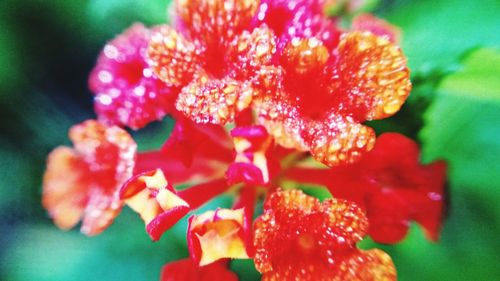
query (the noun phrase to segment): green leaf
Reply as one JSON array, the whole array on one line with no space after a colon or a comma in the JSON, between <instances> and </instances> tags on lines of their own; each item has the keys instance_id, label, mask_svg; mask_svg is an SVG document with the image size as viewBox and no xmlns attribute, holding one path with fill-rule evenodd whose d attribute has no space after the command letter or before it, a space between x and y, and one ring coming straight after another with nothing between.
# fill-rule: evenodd
<instances>
[{"instance_id":1,"label":"green leaf","mask_svg":"<svg viewBox=\"0 0 500 281\"><path fill-rule=\"evenodd\" d=\"M489 102L500 103L500 56L499 49L480 49L471 54L464 62L465 67L462 71L450 76L441 84L440 88L444 91L452 93L457 97L466 98L472 98L479 101L489 103Z\"/></svg>"},{"instance_id":2,"label":"green leaf","mask_svg":"<svg viewBox=\"0 0 500 281\"><path fill-rule=\"evenodd\" d=\"M500 49L480 49L470 54L464 61L462 70L445 78L438 88L438 95L434 102L425 114L424 119L426 124L420 134L423 145L423 154L424 162L440 158L447 160L450 166L449 175L453 187L458 189L465 190L476 196L484 197L483 204L493 216L492 218L496 223L500 223L500 208L497 203L500 198L500 160L500 128L499 124L500 116L500 55Z\"/></svg>"},{"instance_id":3,"label":"green leaf","mask_svg":"<svg viewBox=\"0 0 500 281\"><path fill-rule=\"evenodd\" d=\"M138 150L141 151L159 150L162 146L167 140L171 133L173 129L175 122L171 117L167 116L160 122L154 122L146 127L140 130L131 132L134 139L138 145Z\"/></svg>"},{"instance_id":4,"label":"green leaf","mask_svg":"<svg viewBox=\"0 0 500 281\"><path fill-rule=\"evenodd\" d=\"M421 227L413 224L406 239L395 245L384 245L375 243L370 239L363 240L358 246L364 249L380 248L390 254L396 266L398 274L398 280L403 281L415 280L438 281L451 280L455 281L478 280L495 280L500 274L500 269L497 265L497 250L500 245L496 237L500 227L491 224L491 218L485 213L481 197L475 197L465 191L452 190L452 205L448 215L444 222L440 240L437 244L426 240Z\"/></svg>"},{"instance_id":5,"label":"green leaf","mask_svg":"<svg viewBox=\"0 0 500 281\"><path fill-rule=\"evenodd\" d=\"M21 77L21 65L20 61L21 56L19 52L18 40L13 32L6 23L0 20L0 65L2 66L0 69L0 89L3 87L8 88L12 87L13 84L18 83ZM0 98L4 98L13 94L13 92L8 90L2 91L0 90Z\"/></svg>"},{"instance_id":6,"label":"green leaf","mask_svg":"<svg viewBox=\"0 0 500 281\"><path fill-rule=\"evenodd\" d=\"M87 17L89 22L97 32L105 32L105 35L111 38L129 26L134 22L141 22L146 25L161 24L168 22L169 13L168 12L168 7L170 6L171 0L152 0L146 1L124 0L109 0L105 1L99 0L88 1L87 12ZM105 30L102 29L106 26Z\"/></svg>"},{"instance_id":7,"label":"green leaf","mask_svg":"<svg viewBox=\"0 0 500 281\"><path fill-rule=\"evenodd\" d=\"M409 60L410 68L414 74L428 74L437 69L446 70L456 62L465 51L477 46L500 46L500 36L498 36L498 28L500 24L500 18L497 14L500 10L500 0L480 0L474 1L452 0L423 0L417 1L397 0L395 1L386 1L381 7L378 14L401 28L403 32L403 49Z\"/></svg>"}]
</instances>

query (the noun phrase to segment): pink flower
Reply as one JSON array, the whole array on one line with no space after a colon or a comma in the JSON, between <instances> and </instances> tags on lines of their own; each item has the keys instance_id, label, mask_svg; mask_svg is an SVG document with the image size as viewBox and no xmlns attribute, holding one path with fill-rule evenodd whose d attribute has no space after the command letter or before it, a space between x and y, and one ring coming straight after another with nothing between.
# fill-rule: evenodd
<instances>
[{"instance_id":1,"label":"pink flower","mask_svg":"<svg viewBox=\"0 0 500 281\"><path fill-rule=\"evenodd\" d=\"M95 94L95 109L100 120L108 124L124 126L139 129L151 122L162 119L166 114L174 110L174 102L178 93L178 89L168 86L156 77L146 63L146 52L152 31L140 24L134 24L105 46L98 59L97 64L90 74L89 87Z\"/></svg>"}]
</instances>

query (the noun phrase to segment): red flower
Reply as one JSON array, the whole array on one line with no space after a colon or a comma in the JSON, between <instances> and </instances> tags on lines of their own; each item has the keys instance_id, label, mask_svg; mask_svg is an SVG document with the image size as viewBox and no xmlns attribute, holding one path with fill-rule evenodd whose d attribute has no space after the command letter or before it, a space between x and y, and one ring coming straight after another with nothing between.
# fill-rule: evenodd
<instances>
[{"instance_id":1,"label":"red flower","mask_svg":"<svg viewBox=\"0 0 500 281\"><path fill-rule=\"evenodd\" d=\"M395 133L385 133L379 137L374 149L368 153L356 164L336 167L329 170L307 169L297 169L289 171L289 176L300 182L314 182L327 185L333 196L353 201L365 209L370 223L369 235L376 241L383 243L396 243L404 238L408 230L410 222L414 220L423 226L429 239L438 240L443 214L444 189L446 174L446 163L440 160L429 165L420 165L419 160L419 148L416 143L402 135Z\"/></svg>"},{"instance_id":2,"label":"red flower","mask_svg":"<svg viewBox=\"0 0 500 281\"><path fill-rule=\"evenodd\" d=\"M106 45L88 82L95 95L95 108L101 122L91 120L73 127L69 133L75 148L59 147L50 154L44 181L43 203L58 226L66 229L75 225L83 217L82 232L91 235L99 233L111 223L124 203L140 215L152 240L156 241L179 220L211 199L230 189L238 198L231 209L218 209L189 217L187 241L191 258L163 266L161 280L237 280L236 275L227 269L228 258L254 258L257 270L263 274L263 280L396 280L396 270L389 255L378 249L363 251L355 246L368 232L375 241L393 243L403 238L412 219L425 228L431 239L437 239L441 220L445 164L440 162L427 166L419 165L417 145L398 134L384 134L375 145L375 132L362 122L390 117L400 109L411 89L406 59L397 45L398 31L386 22L370 15L355 16L350 31L342 31L335 18L328 18L324 12L328 0L191 0L176 0L175 27L164 25L149 29L137 23ZM136 153L136 144L126 132L113 124L138 129L170 112L176 121L172 134L160 150ZM297 190L283 191L277 187L291 179L326 185L337 199L328 199L322 202ZM257 199L264 193L269 193L261 216L252 224ZM307 164L311 157L333 168L326 169L297 168ZM349 10L364 5L366 1L339 1L337 6ZM224 125L231 122L235 124L229 135Z\"/></svg>"},{"instance_id":3,"label":"red flower","mask_svg":"<svg viewBox=\"0 0 500 281\"><path fill-rule=\"evenodd\" d=\"M191 217L189 220L188 232L187 236L189 249L192 259L202 266L207 265L223 258L234 258L245 259L251 257L247 249L252 247L245 244L249 242L247 238L251 230L249 229L250 225L245 214L244 209L228 210L230 209L218 209L215 211L208 211L201 215Z\"/></svg>"},{"instance_id":4,"label":"red flower","mask_svg":"<svg viewBox=\"0 0 500 281\"><path fill-rule=\"evenodd\" d=\"M171 134L161 149L164 154L170 158L174 158L182 162L186 167L190 167L196 158L201 158L218 160L224 163L229 163L232 159L232 143L229 135L222 126L211 124L196 124L193 121L182 116L178 116L175 125Z\"/></svg>"},{"instance_id":5,"label":"red flower","mask_svg":"<svg viewBox=\"0 0 500 281\"><path fill-rule=\"evenodd\" d=\"M255 262L257 270L263 274L262 280L360 280L396 280L396 271L391 259L386 253L377 249L367 251L363 251L356 248L356 243L360 241L367 231L368 221L362 210L354 204L347 201L335 199L328 199L321 203L316 198L308 196L298 190L282 191L278 190L267 199L264 208L264 214L255 222L255 237L254 242L256 249Z\"/></svg>"},{"instance_id":6,"label":"red flower","mask_svg":"<svg viewBox=\"0 0 500 281\"><path fill-rule=\"evenodd\" d=\"M227 262L223 260L203 267L198 266L192 259L189 258L167 264L163 268L161 274L160 281L212 281L216 280L227 281L238 281L237 275L227 268Z\"/></svg>"},{"instance_id":7,"label":"red flower","mask_svg":"<svg viewBox=\"0 0 500 281\"><path fill-rule=\"evenodd\" d=\"M176 31L168 26L164 26L154 33L150 42L148 52L150 65L157 76L168 84L178 86L182 88L175 107L197 123L211 123L222 124L233 121L237 113L250 106L253 99L261 96L269 90L269 86L273 81L275 71L271 64L271 60L276 48L273 33L265 26L249 30L251 20L257 9L258 1L235 0L193 1L177 0L176 5L178 27Z\"/></svg>"},{"instance_id":8,"label":"red flower","mask_svg":"<svg viewBox=\"0 0 500 281\"><path fill-rule=\"evenodd\" d=\"M119 196L119 189L125 181L132 176L136 150L136 144L127 132L117 127L108 127L94 120L89 120L70 128L69 136L75 148L63 147L57 147L49 156L43 182L43 195L42 202L57 226L63 229L68 229L77 224L79 220L83 218L81 230L84 234L95 235L101 232L110 225L121 209L123 204Z\"/></svg>"},{"instance_id":9,"label":"red flower","mask_svg":"<svg viewBox=\"0 0 500 281\"><path fill-rule=\"evenodd\" d=\"M260 126L248 126L244 127L237 127L231 131L231 136L233 137L234 147L236 154L234 161L229 167L226 175L229 182L232 183L244 182L252 185L264 185L268 183L270 179L267 159L266 154L268 149L272 142L272 141L264 127Z\"/></svg>"},{"instance_id":10,"label":"red flower","mask_svg":"<svg viewBox=\"0 0 500 281\"><path fill-rule=\"evenodd\" d=\"M145 60L146 52L151 31L141 24L135 24L106 45L98 59L97 64L90 75L89 82L89 87L95 94L95 108L100 120L108 124L123 125L136 129L142 128L152 121L159 120L174 109L173 106L178 90L165 84L154 76L152 71L148 66Z\"/></svg>"},{"instance_id":11,"label":"red flower","mask_svg":"<svg viewBox=\"0 0 500 281\"><path fill-rule=\"evenodd\" d=\"M373 146L375 136L373 130L360 124L364 121L385 118L397 112L409 93L411 86L406 61L399 48L387 40L396 41L397 30L386 22L369 15L361 15L354 19L352 32L341 35L342 31L335 25L335 19L328 18L324 13L325 1L320 0L314 1L301 0L292 2L280 0L274 1L263 0L259 8L255 22L268 24L280 38L277 55L279 66L276 76L278 82L272 95L263 97L263 102L257 102L261 122L282 146L311 152L316 159L330 166L356 161L364 151L370 150Z\"/></svg>"},{"instance_id":12,"label":"red flower","mask_svg":"<svg viewBox=\"0 0 500 281\"><path fill-rule=\"evenodd\" d=\"M158 170L143 173L135 176L125 183L120 192L120 197L124 200L127 205L140 214L146 225L146 229L148 233L154 241L158 240L162 234L176 223L187 214L190 209L189 204L177 195L177 193L171 185L167 181L162 171Z\"/></svg>"},{"instance_id":13,"label":"red flower","mask_svg":"<svg viewBox=\"0 0 500 281\"><path fill-rule=\"evenodd\" d=\"M400 49L384 37L379 37L367 32L351 32L343 34L338 45L333 49L327 47L319 38L295 38L280 52L280 60L283 74L274 96L267 96L259 106L260 120L281 145L311 152L315 159L330 166L354 162L360 158L362 153L371 149L375 140L375 132L370 128L360 124L364 121L385 118L397 112L405 100L411 88L406 60Z\"/></svg>"}]
</instances>

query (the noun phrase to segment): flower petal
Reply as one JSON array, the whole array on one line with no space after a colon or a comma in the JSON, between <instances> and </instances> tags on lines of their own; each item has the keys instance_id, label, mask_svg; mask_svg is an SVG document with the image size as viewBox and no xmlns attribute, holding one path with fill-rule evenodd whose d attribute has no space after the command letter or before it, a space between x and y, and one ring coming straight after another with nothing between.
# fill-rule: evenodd
<instances>
[{"instance_id":1,"label":"flower petal","mask_svg":"<svg viewBox=\"0 0 500 281\"><path fill-rule=\"evenodd\" d=\"M207 75L200 73L201 74L188 85L184 87L177 100L176 104L176 108L183 113L189 118L197 123L205 123L219 124L223 125L234 120L236 114L244 110L251 104L253 97L253 90L249 82L240 82L227 77L221 80L209 79Z\"/></svg>"},{"instance_id":2,"label":"flower petal","mask_svg":"<svg viewBox=\"0 0 500 281\"><path fill-rule=\"evenodd\" d=\"M447 198L446 186L447 164L443 161L436 161L428 166L427 170L429 174L428 178L433 179L426 194L426 205L421 207L418 212L414 215L414 219L424 228L426 237L433 241L438 241L443 221L446 211L446 202Z\"/></svg>"},{"instance_id":3,"label":"flower petal","mask_svg":"<svg viewBox=\"0 0 500 281\"><path fill-rule=\"evenodd\" d=\"M278 277L292 268L299 268L306 261L314 266L323 266L334 262L339 252L348 252L354 250L355 243L361 240L368 228L368 221L362 210L352 203L343 200L329 199L322 203L316 198L309 196L298 190L278 191L267 198L264 208L264 213L255 223L255 233L254 244L256 248L255 262L257 270L263 273L276 271ZM295 259L300 255L302 259Z\"/></svg>"},{"instance_id":4,"label":"flower petal","mask_svg":"<svg viewBox=\"0 0 500 281\"><path fill-rule=\"evenodd\" d=\"M198 39L206 45L213 47L219 46L220 42L229 42L236 35L240 33L249 26L250 22L256 11L260 1L250 0L215 0L211 1L195 0L176 0L176 6L177 14L182 22L182 26L187 29L191 37Z\"/></svg>"},{"instance_id":5,"label":"flower petal","mask_svg":"<svg viewBox=\"0 0 500 281\"><path fill-rule=\"evenodd\" d=\"M158 241L164 233L172 227L184 217L190 210L188 206L180 205L182 206L177 206L167 210L159 214L151 222L146 225L146 230L150 236L153 241Z\"/></svg>"},{"instance_id":6,"label":"flower petal","mask_svg":"<svg viewBox=\"0 0 500 281\"><path fill-rule=\"evenodd\" d=\"M228 269L226 260L212 263L212 264L201 267L191 259L189 258L166 264L162 269L160 281L211 281L216 280L233 281L237 281L238 279L236 274Z\"/></svg>"},{"instance_id":7,"label":"flower petal","mask_svg":"<svg viewBox=\"0 0 500 281\"><path fill-rule=\"evenodd\" d=\"M264 127L260 126L247 126L245 127L237 127L231 131L231 136L233 137L234 147L236 154L233 165L230 166L228 176L234 175L237 178L228 177L230 182L236 183L235 180L240 177L249 183L252 182L251 178L254 178L256 184L265 184L269 182L269 172L266 154L268 149L271 144L272 140ZM261 173L257 172L252 168L244 164L250 164L257 168Z\"/></svg>"},{"instance_id":8,"label":"flower petal","mask_svg":"<svg viewBox=\"0 0 500 281\"><path fill-rule=\"evenodd\" d=\"M157 170L146 172L135 176L125 183L120 192L120 195L127 205L140 214L147 226L147 231L154 241L158 240L162 234L189 212L190 208L188 203L177 195L173 187L169 184L161 170Z\"/></svg>"},{"instance_id":9,"label":"flower petal","mask_svg":"<svg viewBox=\"0 0 500 281\"><path fill-rule=\"evenodd\" d=\"M325 66L329 58L329 51L323 44L323 42L314 37L303 39L295 38L283 50L281 59L285 68L292 71L297 75L305 75L311 72L317 72Z\"/></svg>"},{"instance_id":10,"label":"flower petal","mask_svg":"<svg viewBox=\"0 0 500 281\"><path fill-rule=\"evenodd\" d=\"M350 281L393 281L397 280L396 269L392 260L388 254L378 249L375 249L367 251L358 251L355 253L348 256L339 262L339 263L336 267L338 272L335 280Z\"/></svg>"},{"instance_id":11,"label":"flower petal","mask_svg":"<svg viewBox=\"0 0 500 281\"><path fill-rule=\"evenodd\" d=\"M188 202L192 209L198 208L210 200L228 190L230 187L227 182L225 178L218 178L213 180L195 185L184 189L179 192L179 196L183 198Z\"/></svg>"},{"instance_id":12,"label":"flower petal","mask_svg":"<svg viewBox=\"0 0 500 281\"><path fill-rule=\"evenodd\" d=\"M139 129L153 121L159 120L174 109L174 103L179 90L168 86L154 76L146 61L146 51L150 37L150 30L141 24L134 24L105 46L99 57L96 65L89 76L89 87L95 93L94 106L99 119L107 124L128 126L134 129Z\"/></svg>"},{"instance_id":13,"label":"flower petal","mask_svg":"<svg viewBox=\"0 0 500 281\"><path fill-rule=\"evenodd\" d=\"M351 116L358 121L380 119L391 116L397 112L405 101L411 90L411 85L406 60L399 47L391 43L387 38L374 35L369 32L350 32L342 36L338 48L338 59L335 66L337 74L332 81L331 86L338 92L342 92L344 97L340 102L340 112Z\"/></svg>"},{"instance_id":14,"label":"flower petal","mask_svg":"<svg viewBox=\"0 0 500 281\"><path fill-rule=\"evenodd\" d=\"M81 230L85 235L94 235L98 234L111 224L123 205L119 197L119 189L126 180L131 177L134 169L137 146L129 134L121 128L115 126L109 127L95 120L88 120L80 124L74 126L70 129L69 136L74 144L74 149L64 148L57 148L49 158L48 168L44 180L44 205L55 219L57 224L65 228L73 226L83 211L83 222ZM65 209L66 215L60 214L58 209ZM70 183L71 187L63 186ZM74 207L67 206L74 203Z\"/></svg>"},{"instance_id":15,"label":"flower petal","mask_svg":"<svg viewBox=\"0 0 500 281\"><path fill-rule=\"evenodd\" d=\"M273 58L276 52L276 41L273 32L265 26L261 26L252 30L252 32L245 31L234 39L230 51L230 60L234 62L228 76L241 81L252 81L253 97L255 99L260 98L267 94L273 94L276 87L277 76L279 71L273 64Z\"/></svg>"},{"instance_id":16,"label":"flower petal","mask_svg":"<svg viewBox=\"0 0 500 281\"><path fill-rule=\"evenodd\" d=\"M166 83L176 86L181 86L189 82L193 75L200 66L200 54L202 51L201 47L196 44L189 41L182 35L169 26L164 25L154 29L148 48L149 65L157 76Z\"/></svg>"},{"instance_id":17,"label":"flower petal","mask_svg":"<svg viewBox=\"0 0 500 281\"><path fill-rule=\"evenodd\" d=\"M366 209L370 212L369 216L370 224L370 228L369 233L372 239L378 243L393 244L397 243L404 239L404 238L408 232L410 225L411 209L416 206L412 206L403 198L406 196L402 196L396 192L389 191L372 195L366 205ZM413 198L419 194L413 194Z\"/></svg>"},{"instance_id":18,"label":"flower petal","mask_svg":"<svg viewBox=\"0 0 500 281\"><path fill-rule=\"evenodd\" d=\"M265 23L280 37L280 43L286 44L295 37L306 38L315 37L320 39L329 47L334 47L337 43L340 32L334 19L328 18L324 11L323 5L324 1L319 1L299 0L292 3L286 0L262 0L257 16L254 20L254 25Z\"/></svg>"},{"instance_id":19,"label":"flower petal","mask_svg":"<svg viewBox=\"0 0 500 281\"><path fill-rule=\"evenodd\" d=\"M271 272L264 273L262 279L264 281L297 280L302 281L394 281L397 280L396 269L389 255L382 251L377 249L366 251L361 251L357 250L352 253L343 256L341 253L331 265L325 264L315 263L310 260L301 261L295 266L277 266L277 269Z\"/></svg>"},{"instance_id":20,"label":"flower petal","mask_svg":"<svg viewBox=\"0 0 500 281\"><path fill-rule=\"evenodd\" d=\"M222 126L210 124L196 124L188 118L181 116L176 119L176 123L171 134L168 139L162 147L161 151L169 158L173 158L182 162L186 167L190 167L195 157L218 160L222 162L228 162L232 160L231 141L227 133Z\"/></svg>"},{"instance_id":21,"label":"flower petal","mask_svg":"<svg viewBox=\"0 0 500 281\"><path fill-rule=\"evenodd\" d=\"M131 177L134 166L137 145L129 134L124 130L118 127L114 126L109 127L95 120L88 120L80 124L74 126L70 129L69 136L73 143L76 150L90 166L94 179L99 181L103 185L102 189L109 191L117 191L122 184Z\"/></svg>"},{"instance_id":22,"label":"flower petal","mask_svg":"<svg viewBox=\"0 0 500 281\"><path fill-rule=\"evenodd\" d=\"M225 171L221 166L221 161L209 160L202 158L195 158L192 164L188 167L176 156L171 157L160 151L150 151L148 152L138 153L134 174L138 174L160 168L172 184L192 184L200 182L202 180L209 180L222 177ZM232 157L231 157L225 162L229 163Z\"/></svg>"},{"instance_id":23,"label":"flower petal","mask_svg":"<svg viewBox=\"0 0 500 281\"><path fill-rule=\"evenodd\" d=\"M86 206L81 228L81 232L89 236L96 235L100 233L110 225L121 210L123 206L123 202L121 201L117 192L110 194L100 189L94 189L89 194L89 200Z\"/></svg>"},{"instance_id":24,"label":"flower petal","mask_svg":"<svg viewBox=\"0 0 500 281\"><path fill-rule=\"evenodd\" d=\"M292 106L283 99L286 99L277 92L275 97L266 97L257 106L257 110L259 113L259 123L264 126L278 144L286 148L293 148L302 151L308 151L310 146L306 143L301 134L304 127L304 120L300 116L297 108Z\"/></svg>"},{"instance_id":25,"label":"flower petal","mask_svg":"<svg viewBox=\"0 0 500 281\"><path fill-rule=\"evenodd\" d=\"M325 125L316 130L312 130L312 136L308 136L311 140L311 153L315 159L331 167L346 163L353 163L359 160L364 153L372 149L375 143L375 132L371 128L355 122L350 117L344 118L339 115L333 115L325 121Z\"/></svg>"},{"instance_id":26,"label":"flower petal","mask_svg":"<svg viewBox=\"0 0 500 281\"><path fill-rule=\"evenodd\" d=\"M395 244L405 238L412 220L422 225L428 238L432 240L438 239L444 211L446 167L446 163L438 161L428 165L422 165L419 161L419 147L414 141L400 134L394 133L385 133L378 137L374 149L367 153L355 164L336 167L327 172L321 184L326 185L335 197L342 198L353 201L364 208L367 212L370 223L369 235L377 242Z\"/></svg>"},{"instance_id":27,"label":"flower petal","mask_svg":"<svg viewBox=\"0 0 500 281\"><path fill-rule=\"evenodd\" d=\"M64 229L69 229L76 225L83 215L85 203L89 200L86 191L85 176L89 174L86 165L76 152L70 148L64 147L59 147L50 153L47 162L47 169L44 175L43 182L43 187L42 204L48 211L50 216L58 227Z\"/></svg>"},{"instance_id":28,"label":"flower petal","mask_svg":"<svg viewBox=\"0 0 500 281\"><path fill-rule=\"evenodd\" d=\"M241 69L237 69L237 71L243 71L248 72L253 69L258 68L264 65L271 65L273 56L276 52L276 42L274 34L267 26L263 25L252 30L253 32L245 31L240 35L235 38L232 44L236 47L231 49L231 55L235 57L233 59ZM247 75L240 75L243 76Z\"/></svg>"},{"instance_id":29,"label":"flower petal","mask_svg":"<svg viewBox=\"0 0 500 281\"><path fill-rule=\"evenodd\" d=\"M227 170L226 175L229 184L235 184L243 182L247 184L254 185L264 185L266 182L263 177L261 169L254 165L255 164L238 162L239 163L231 163Z\"/></svg>"},{"instance_id":30,"label":"flower petal","mask_svg":"<svg viewBox=\"0 0 500 281\"><path fill-rule=\"evenodd\" d=\"M206 265L223 258L236 258L243 259L250 258L245 246L246 238L244 232L249 230L243 228L249 224L244 223L245 217L243 209L234 210L224 209L219 209L215 211L209 211L199 216L190 217L188 229L188 244L192 259L198 262L200 266Z\"/></svg>"}]
</instances>

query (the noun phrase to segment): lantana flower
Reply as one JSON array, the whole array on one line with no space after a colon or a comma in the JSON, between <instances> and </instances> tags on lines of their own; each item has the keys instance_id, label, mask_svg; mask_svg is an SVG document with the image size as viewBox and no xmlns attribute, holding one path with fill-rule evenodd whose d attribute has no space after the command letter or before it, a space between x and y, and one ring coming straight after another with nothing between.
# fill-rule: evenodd
<instances>
[{"instance_id":1,"label":"lantana flower","mask_svg":"<svg viewBox=\"0 0 500 281\"><path fill-rule=\"evenodd\" d=\"M237 280L236 275L228 270L229 259L253 259L264 280L396 280L396 272L390 256L380 250L359 250L356 245L367 233L377 242L395 243L404 237L412 220L421 224L431 239L438 239L443 210L445 163L439 162L426 166L418 163L418 145L397 134L383 134L375 143L375 131L362 123L392 116L400 109L411 89L406 59L398 46L400 32L388 23L367 13L355 16L349 29L340 28L338 17L328 17L325 11L326 0L261 0L175 0L174 24L148 28L136 23L106 45L89 79L90 88L95 94L95 108L99 121L90 120L72 128L69 133L75 148L59 147L50 154L44 181L43 203L58 226L68 230L83 217L82 232L93 236L107 227L125 204L139 214L152 241L159 240L164 233L184 217L190 216L187 231L187 241L190 258L165 265L160 280ZM169 113L175 120L174 129L162 147L152 151L136 152L137 146L128 133L117 126L139 129L151 122L162 118ZM278 187L298 183L313 183L326 186L335 197L322 202L297 190L284 191ZM225 191L236 196L232 207L198 212L198 208ZM264 213L253 224L256 204L264 197ZM311 157L330 167L311 168Z\"/></svg>"},{"instance_id":2,"label":"lantana flower","mask_svg":"<svg viewBox=\"0 0 500 281\"><path fill-rule=\"evenodd\" d=\"M258 12L254 20L254 25L258 25L264 23L270 27L279 38L279 50L296 37L309 37L314 36L320 39L325 45L333 47L338 43L339 37L342 31L337 24L337 20L333 18L329 18L325 15L324 6L326 4L324 0L317 0L313 1L307 0L298 0L294 1L282 0L261 0Z\"/></svg>"},{"instance_id":3,"label":"lantana flower","mask_svg":"<svg viewBox=\"0 0 500 281\"><path fill-rule=\"evenodd\" d=\"M48 157L47 166L43 181L43 195L42 202L57 226L63 229L70 229L83 219L81 231L89 236L98 234L108 227L121 210L123 203L120 198L119 193L122 184L132 176L135 160L136 144L127 132L116 126L109 127L95 120L89 120L70 128L69 137L74 144L74 148L62 146L55 149Z\"/></svg>"},{"instance_id":4,"label":"lantana flower","mask_svg":"<svg viewBox=\"0 0 500 281\"><path fill-rule=\"evenodd\" d=\"M367 32L351 32L343 35L337 47L329 50L319 38L295 38L286 46L281 54L281 59L284 74L278 90L274 96L265 98L259 108L260 120L281 145L310 151L315 159L331 167L342 163L352 163L359 159L362 154L373 147L376 133L370 128L360 123L364 121L385 118L397 112L408 95L411 88L406 61L399 48L384 37L379 37Z\"/></svg>"},{"instance_id":5,"label":"lantana flower","mask_svg":"<svg viewBox=\"0 0 500 281\"><path fill-rule=\"evenodd\" d=\"M377 249L365 251L357 249L356 245L364 236L368 228L368 220L362 210L354 204L340 199L328 199L321 203L316 198L306 195L298 190L278 191L269 196L266 201L263 215L256 221L254 242L256 249L255 262L257 270L263 274L262 280L357 280L396 280L396 273L394 265L390 257L382 251Z\"/></svg>"},{"instance_id":6,"label":"lantana flower","mask_svg":"<svg viewBox=\"0 0 500 281\"><path fill-rule=\"evenodd\" d=\"M378 137L376 144L373 150L367 153L358 163L337 167L331 169L299 168L289 170L288 175L296 181L316 183L327 186L334 197L353 201L366 210L370 223L369 234L375 241L383 243L397 243L405 237L411 221L415 221L422 225L428 238L432 240L438 239L444 212L446 163L442 161L437 161L428 165L422 165L419 161L420 152L417 144L405 136L395 133L385 133Z\"/></svg>"},{"instance_id":7,"label":"lantana flower","mask_svg":"<svg viewBox=\"0 0 500 281\"><path fill-rule=\"evenodd\" d=\"M247 126L245 127L238 127L232 130L231 135L233 138L235 153L235 158L233 162L229 167L226 176L231 184L232 183L244 182L248 184L253 184L264 185L270 182L270 178L267 155L268 149L272 142L272 140L263 126Z\"/></svg>"},{"instance_id":8,"label":"lantana flower","mask_svg":"<svg viewBox=\"0 0 500 281\"><path fill-rule=\"evenodd\" d=\"M253 99L266 93L273 81L274 74L271 62L276 48L273 33L265 26L250 30L251 20L257 10L259 1L234 0L194 1L176 0L177 27L161 26L152 36L148 51L150 65L156 75L167 84L177 86L182 89L176 101L176 108L198 123L208 123L223 124L233 121L236 115L251 105Z\"/></svg>"},{"instance_id":9,"label":"lantana flower","mask_svg":"<svg viewBox=\"0 0 500 281\"><path fill-rule=\"evenodd\" d=\"M146 224L146 230L153 241L159 240L161 236L181 219L191 211L201 206L209 200L226 191L230 186L224 178L219 178L192 185L188 188L178 191L170 184L161 169L156 169L136 175L124 184L120 192L121 199L131 208L138 213Z\"/></svg>"},{"instance_id":10,"label":"lantana flower","mask_svg":"<svg viewBox=\"0 0 500 281\"><path fill-rule=\"evenodd\" d=\"M243 209L218 209L214 211L208 211L200 215L190 217L189 222L187 240L192 259L202 266L209 264L224 258L231 258L246 259L250 257L248 250L251 246L245 244L251 242L247 239L250 229L249 230L250 223L248 222Z\"/></svg>"},{"instance_id":11,"label":"lantana flower","mask_svg":"<svg viewBox=\"0 0 500 281\"><path fill-rule=\"evenodd\" d=\"M355 162L364 151L370 150L373 146L375 135L371 128L361 125L365 121L385 118L397 112L408 95L411 88L406 60L399 47L394 44L396 40L396 29L373 16L363 15L356 17L351 30L344 31L335 24L335 19L328 18L324 11L325 1L262 1L256 19L257 23L267 23L280 38L275 58L278 68L275 87L273 93L264 97L256 103L259 120L282 146L311 152L316 159L329 166Z\"/></svg>"},{"instance_id":12,"label":"lantana flower","mask_svg":"<svg viewBox=\"0 0 500 281\"><path fill-rule=\"evenodd\" d=\"M113 125L126 126L135 129L139 129L151 122L162 119L167 114L174 110L173 102L177 96L178 89L168 86L155 76L146 62L146 53L152 31L141 24L136 23L119 35L105 46L98 59L97 64L90 74L89 81L89 86L95 95L95 109L100 121Z\"/></svg>"},{"instance_id":13,"label":"lantana flower","mask_svg":"<svg viewBox=\"0 0 500 281\"><path fill-rule=\"evenodd\" d=\"M190 208L188 203L178 196L172 185L169 184L161 170L158 169L153 171L142 173L135 176L125 183L120 192L121 199L123 199L127 205L140 214L146 225L147 231L153 240L158 240L163 233L189 212Z\"/></svg>"}]
</instances>

